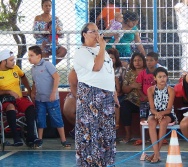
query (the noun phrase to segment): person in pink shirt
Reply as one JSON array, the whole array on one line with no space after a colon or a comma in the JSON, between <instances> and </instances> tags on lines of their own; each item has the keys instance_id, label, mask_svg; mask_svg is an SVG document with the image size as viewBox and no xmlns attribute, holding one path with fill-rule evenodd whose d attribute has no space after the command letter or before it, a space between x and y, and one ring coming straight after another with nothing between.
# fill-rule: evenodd
<instances>
[{"instance_id":1,"label":"person in pink shirt","mask_svg":"<svg viewBox=\"0 0 188 167\"><path fill-rule=\"evenodd\" d=\"M147 54L146 58L146 62L147 68L140 72L136 80L136 82L141 84L142 85L142 89L140 90L139 91L141 103L140 110L140 116L141 120L146 120L149 113L149 106L147 94L147 90L150 86L155 85L155 81L154 78L153 73L156 68L157 62L158 64L158 59L159 55L158 54L154 52L151 52Z\"/></svg>"},{"instance_id":2,"label":"person in pink shirt","mask_svg":"<svg viewBox=\"0 0 188 167\"><path fill-rule=\"evenodd\" d=\"M140 121L146 121L148 117L149 113L149 105L147 93L147 89L151 86L155 85L155 82L153 73L157 67L158 59L159 55L157 54L159 53L151 52L147 54L146 59L146 64L147 68L140 72L137 77L136 82L142 85L142 88L139 90L138 90L140 97ZM136 141L134 145L138 145L142 144L142 139L141 141L140 139Z\"/></svg>"}]
</instances>

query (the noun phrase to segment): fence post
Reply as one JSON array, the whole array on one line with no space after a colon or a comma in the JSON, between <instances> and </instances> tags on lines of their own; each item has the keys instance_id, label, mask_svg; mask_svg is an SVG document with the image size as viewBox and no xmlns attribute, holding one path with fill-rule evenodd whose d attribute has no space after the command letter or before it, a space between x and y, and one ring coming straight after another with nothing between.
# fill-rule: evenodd
<instances>
[{"instance_id":1,"label":"fence post","mask_svg":"<svg viewBox=\"0 0 188 167\"><path fill-rule=\"evenodd\" d=\"M53 65L56 65L56 37L55 39L56 31L56 23L55 8L55 0L52 0L52 61Z\"/></svg>"},{"instance_id":2,"label":"fence post","mask_svg":"<svg viewBox=\"0 0 188 167\"><path fill-rule=\"evenodd\" d=\"M157 45L158 41L157 40L157 24L158 26L157 19L157 0L153 0L153 34L154 48L154 52L158 52L158 50L157 47L158 49Z\"/></svg>"}]
</instances>

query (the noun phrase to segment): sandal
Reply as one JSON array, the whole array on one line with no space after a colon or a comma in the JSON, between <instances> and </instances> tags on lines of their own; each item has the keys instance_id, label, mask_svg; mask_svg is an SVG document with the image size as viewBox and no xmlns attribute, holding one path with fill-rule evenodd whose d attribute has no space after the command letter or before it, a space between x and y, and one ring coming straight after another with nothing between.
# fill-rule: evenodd
<instances>
[{"instance_id":1,"label":"sandal","mask_svg":"<svg viewBox=\"0 0 188 167\"><path fill-rule=\"evenodd\" d=\"M131 141L133 139L129 138L131 139L123 139L118 142L123 143L125 144Z\"/></svg>"},{"instance_id":2,"label":"sandal","mask_svg":"<svg viewBox=\"0 0 188 167\"><path fill-rule=\"evenodd\" d=\"M135 146L140 145L142 145L142 141L143 140L139 139L135 141L134 144Z\"/></svg>"},{"instance_id":3,"label":"sandal","mask_svg":"<svg viewBox=\"0 0 188 167\"><path fill-rule=\"evenodd\" d=\"M71 146L71 144L66 142L66 141L62 142L61 141L62 146L66 148L70 148Z\"/></svg>"},{"instance_id":4,"label":"sandal","mask_svg":"<svg viewBox=\"0 0 188 167\"><path fill-rule=\"evenodd\" d=\"M154 154L150 155L152 156L146 155L145 157L145 161L150 162L151 162L152 158L153 160Z\"/></svg>"},{"instance_id":5,"label":"sandal","mask_svg":"<svg viewBox=\"0 0 188 167\"><path fill-rule=\"evenodd\" d=\"M158 163L162 161L158 158L159 159L154 159L154 158L149 162L152 164Z\"/></svg>"}]
</instances>

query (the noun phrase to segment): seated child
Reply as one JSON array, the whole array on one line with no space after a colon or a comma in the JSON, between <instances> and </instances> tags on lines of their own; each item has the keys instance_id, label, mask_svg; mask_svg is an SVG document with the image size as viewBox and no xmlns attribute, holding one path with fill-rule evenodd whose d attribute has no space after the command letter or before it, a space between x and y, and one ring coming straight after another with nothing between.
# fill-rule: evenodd
<instances>
[{"instance_id":1,"label":"seated child","mask_svg":"<svg viewBox=\"0 0 188 167\"><path fill-rule=\"evenodd\" d=\"M121 13L117 12L115 14L115 19L111 20L110 23L109 27L106 29L111 30L121 30L122 28L123 15ZM120 40L120 39L123 34L119 33L116 35L114 35L115 40L113 45L111 46L114 48L115 48L115 44L117 44Z\"/></svg>"},{"instance_id":2,"label":"seated child","mask_svg":"<svg viewBox=\"0 0 188 167\"><path fill-rule=\"evenodd\" d=\"M46 34L48 38L46 39L48 40L44 40L42 44L42 57L47 58L45 57L49 57L52 53L52 33L51 35L52 31L52 21L51 21L47 24L46 31L49 31L50 33L51 34ZM58 39L60 35L58 34L56 34L56 57L63 57L64 55L64 50L65 48L60 45L58 41ZM58 31L59 33L60 29L57 25L56 30L57 33ZM57 63L61 60L56 60L58 61Z\"/></svg>"},{"instance_id":3,"label":"seated child","mask_svg":"<svg viewBox=\"0 0 188 167\"><path fill-rule=\"evenodd\" d=\"M155 163L160 162L160 150L162 146L164 140L160 140L158 144L153 144L159 139L163 137L166 133L167 127L169 123L177 121L177 119L174 113L173 104L175 96L175 93L173 88L167 85L168 75L168 73L166 69L162 67L158 67L153 73L156 84L156 85L152 86L147 89L147 93L150 107L150 112L148 118L148 122L150 138L153 145L154 154L151 156L146 156L146 160L150 162L151 163ZM156 126L159 125L159 133L157 134Z\"/></svg>"}]
</instances>

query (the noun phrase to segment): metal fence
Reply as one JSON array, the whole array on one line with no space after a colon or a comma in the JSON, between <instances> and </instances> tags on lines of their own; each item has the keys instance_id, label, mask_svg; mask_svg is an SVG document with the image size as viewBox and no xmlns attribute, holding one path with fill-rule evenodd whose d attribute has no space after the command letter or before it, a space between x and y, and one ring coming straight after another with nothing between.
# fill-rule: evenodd
<instances>
[{"instance_id":1,"label":"metal fence","mask_svg":"<svg viewBox=\"0 0 188 167\"><path fill-rule=\"evenodd\" d=\"M114 4L118 7L123 14L128 10L136 12L139 14L139 22L137 26L142 39L150 39L146 41L142 41L146 51L157 50L160 56L160 63L168 68L171 80L177 79L182 71L188 69L184 68L186 65L186 48L188 50L188 45L186 40L188 17L188 9L187 5L182 5L183 0L128 0L114 0ZM8 48L15 52L19 61L18 63L24 71L25 71L31 82L30 65L27 58L27 51L28 47L35 44L35 40L33 34L42 32L36 32L32 31L33 24L35 15L39 15L43 12L41 8L41 0L33 0L29 1L25 0L9 0L11 1L2 0L0 7L0 43L1 49ZM83 24L90 21L96 22L97 17L101 12L104 6L108 4L110 0L62 0L52 0L52 9L55 9L55 15L62 21L64 37L59 39L60 44L67 48L67 54L65 58L63 58L61 62L56 65L61 78L60 85L67 85L67 75L72 67L72 60L75 48L81 45L80 38L80 30ZM185 17L178 19L179 15L175 12L174 7L179 2L179 11L184 9ZM99 29L104 30L104 22L100 20ZM181 21L182 19L184 23L184 27L182 28L183 24ZM6 17L9 13L10 17ZM183 35L184 39L180 39Z\"/></svg>"}]
</instances>

